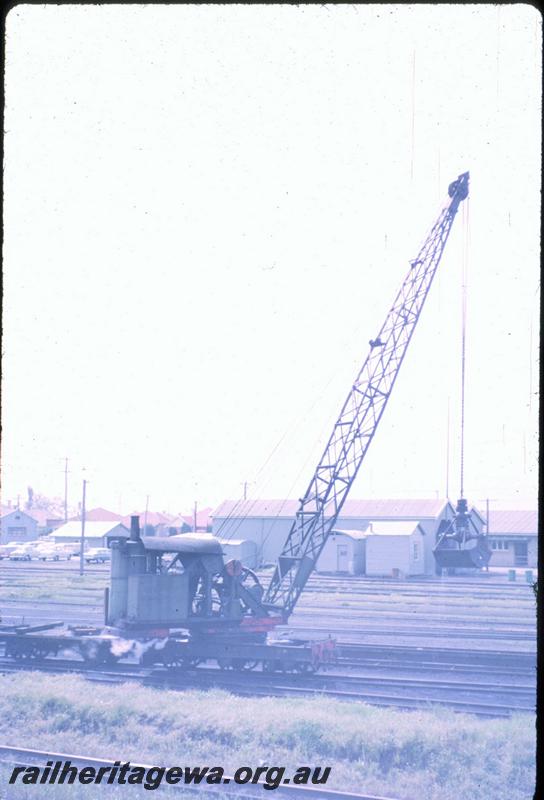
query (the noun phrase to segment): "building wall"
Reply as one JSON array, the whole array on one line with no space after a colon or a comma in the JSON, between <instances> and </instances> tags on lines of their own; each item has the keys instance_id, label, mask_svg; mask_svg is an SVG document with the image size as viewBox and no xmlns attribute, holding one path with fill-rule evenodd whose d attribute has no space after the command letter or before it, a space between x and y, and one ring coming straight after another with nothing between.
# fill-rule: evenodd
<instances>
[{"instance_id":1,"label":"building wall","mask_svg":"<svg viewBox=\"0 0 544 800\"><path fill-rule=\"evenodd\" d=\"M28 542L38 539L38 526L36 521L22 511L16 509L1 518L0 535L0 544L6 544L13 541L20 542Z\"/></svg>"},{"instance_id":2,"label":"building wall","mask_svg":"<svg viewBox=\"0 0 544 800\"><path fill-rule=\"evenodd\" d=\"M275 563L282 549L291 527L293 521L289 518L251 518L232 518L226 521L221 518L214 519L212 534L220 539L247 539L253 541L257 544L257 552L258 564Z\"/></svg>"},{"instance_id":3,"label":"building wall","mask_svg":"<svg viewBox=\"0 0 544 800\"><path fill-rule=\"evenodd\" d=\"M394 569L398 569L402 575L417 575L424 574L425 566L424 535L417 531L410 535L369 535L366 540L366 575L371 576L391 576ZM417 547L419 558L414 558L414 545Z\"/></svg>"},{"instance_id":4,"label":"building wall","mask_svg":"<svg viewBox=\"0 0 544 800\"><path fill-rule=\"evenodd\" d=\"M275 563L282 549L291 528L292 518L264 518L260 517L232 518L228 520L218 517L213 519L213 534L220 539L249 539L256 542L258 550L257 555L259 564L270 563ZM454 512L447 504L444 510L440 516L420 520L419 517L413 520L414 524L419 523L425 534L423 546L424 550L424 556L421 573L431 575L435 574L436 570L433 549L435 542L435 538L439 523L442 518L451 518ZM363 517L356 518L340 516L334 527L362 531L366 529L370 520ZM384 520L398 520L398 517L379 517Z\"/></svg>"},{"instance_id":5,"label":"building wall","mask_svg":"<svg viewBox=\"0 0 544 800\"><path fill-rule=\"evenodd\" d=\"M225 562L232 559L241 561L244 566L253 569L257 567L257 546L255 542L248 540L234 543L227 541L220 541L224 556Z\"/></svg>"},{"instance_id":6,"label":"building wall","mask_svg":"<svg viewBox=\"0 0 544 800\"><path fill-rule=\"evenodd\" d=\"M339 571L339 567L346 566L341 571L354 575L363 574L365 569L364 552L365 540L361 539L353 539L352 537L338 533L330 536L325 544L323 550L318 559L316 567L316 572L326 572L335 573ZM347 555L345 561L345 565L339 562L338 547L346 547Z\"/></svg>"},{"instance_id":7,"label":"building wall","mask_svg":"<svg viewBox=\"0 0 544 800\"><path fill-rule=\"evenodd\" d=\"M515 546L516 542L527 544L527 568L538 568L538 538L536 534L532 536L517 536L514 534L489 534L489 543L491 547L492 555L490 562L490 568L497 567L512 567L523 568L523 565L516 564L516 559Z\"/></svg>"}]
</instances>

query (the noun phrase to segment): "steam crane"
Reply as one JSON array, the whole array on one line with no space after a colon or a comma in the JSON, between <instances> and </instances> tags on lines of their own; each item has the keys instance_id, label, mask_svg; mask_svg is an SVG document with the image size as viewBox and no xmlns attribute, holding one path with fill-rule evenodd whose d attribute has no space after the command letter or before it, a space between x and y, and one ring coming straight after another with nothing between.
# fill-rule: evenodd
<instances>
[{"instance_id":1,"label":"steam crane","mask_svg":"<svg viewBox=\"0 0 544 800\"><path fill-rule=\"evenodd\" d=\"M370 342L370 351L346 399L326 447L299 507L263 601L267 608L278 608L285 620L290 616L335 523L368 450L384 411L440 261L460 203L469 195L469 175L467 171L451 183L448 190L450 201L443 209L415 259L411 260L408 272L380 331Z\"/></svg>"},{"instance_id":2,"label":"steam crane","mask_svg":"<svg viewBox=\"0 0 544 800\"><path fill-rule=\"evenodd\" d=\"M469 175L467 171L449 185L448 200L414 260L378 334L369 343L371 348L342 408L330 438L300 504L268 588L264 591L255 574L237 561L225 562L218 539L200 536L140 537L139 517L132 517L130 537L112 542L111 581L105 597L105 630L71 630L70 636L43 634L43 627L0 632L0 644L4 643L5 653L21 659L57 654L69 645L90 662L108 662L143 649L145 663L161 663L169 667L193 665L213 659L223 668L248 669L260 663L265 671L311 671L327 660L331 642L310 642L266 639L269 631L289 618L337 519L366 454L386 406L444 250L459 204L468 197ZM459 539L468 524L466 508L460 505L454 535L442 537L448 549L464 549Z\"/></svg>"}]
</instances>

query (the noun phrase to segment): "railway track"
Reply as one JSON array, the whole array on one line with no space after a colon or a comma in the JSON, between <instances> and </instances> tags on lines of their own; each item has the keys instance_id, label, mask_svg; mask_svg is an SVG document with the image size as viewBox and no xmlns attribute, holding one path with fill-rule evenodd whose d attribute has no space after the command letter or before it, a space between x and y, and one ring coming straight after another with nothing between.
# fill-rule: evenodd
<instances>
[{"instance_id":1,"label":"railway track","mask_svg":"<svg viewBox=\"0 0 544 800\"><path fill-rule=\"evenodd\" d=\"M432 705L444 706L456 711L486 717L506 717L519 712L533 713L535 701L535 685L528 682L523 684L482 682L391 676L380 674L353 675L339 674L310 675L272 674L265 677L262 672L236 672L202 667L197 669L177 670L152 669L130 664L101 669L90 667L83 662L51 659L39 662L34 660L31 666L26 662L0 661L0 672L6 674L34 669L51 674L79 674L92 681L113 684L135 681L144 685L178 690L219 688L243 696L323 696L346 700L356 700L374 705L406 709L427 708Z\"/></svg>"},{"instance_id":2,"label":"railway track","mask_svg":"<svg viewBox=\"0 0 544 800\"><path fill-rule=\"evenodd\" d=\"M49 752L5 745L0 745L0 764L11 766L43 766L48 762L69 762L75 766L99 768L104 767L113 767L116 762L112 759L106 759L63 753ZM203 795L217 796L219 794L261 800L268 795L264 782L252 783L235 783L235 776L225 775L222 784L217 785L205 784L194 785L183 783L166 787L172 791L194 792ZM276 798L312 798L312 800L394 800L394 798L379 797L374 795L339 791L322 787L283 784L273 791ZM130 761L132 768L143 768L146 772L158 765L143 764Z\"/></svg>"}]
</instances>

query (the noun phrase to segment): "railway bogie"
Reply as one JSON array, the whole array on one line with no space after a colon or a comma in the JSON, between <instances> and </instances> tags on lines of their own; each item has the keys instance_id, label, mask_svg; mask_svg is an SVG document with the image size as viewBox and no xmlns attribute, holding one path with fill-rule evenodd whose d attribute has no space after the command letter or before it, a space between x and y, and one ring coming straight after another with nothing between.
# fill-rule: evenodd
<instances>
[{"instance_id":1,"label":"railway bogie","mask_svg":"<svg viewBox=\"0 0 544 800\"><path fill-rule=\"evenodd\" d=\"M335 641L331 638L322 641L286 640L273 642L259 641L254 642L203 638L194 640L187 636L175 635L163 638L152 638L128 639L106 630L86 628L84 633L75 635L73 630L67 629L55 635L41 631L35 634L30 626L20 626L16 629L0 631L0 644L4 656L18 660L36 661L61 655L77 656L90 666L108 666L124 660L135 661L146 667L163 666L172 669L185 669L211 665L227 670L245 671L259 668L266 672L298 672L308 674L335 662Z\"/></svg>"}]
</instances>

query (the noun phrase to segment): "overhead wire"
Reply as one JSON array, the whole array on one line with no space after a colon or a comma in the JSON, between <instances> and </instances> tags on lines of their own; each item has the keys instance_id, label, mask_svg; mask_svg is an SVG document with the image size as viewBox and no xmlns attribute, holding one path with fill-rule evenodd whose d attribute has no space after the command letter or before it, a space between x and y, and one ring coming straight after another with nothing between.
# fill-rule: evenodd
<instances>
[{"instance_id":1,"label":"overhead wire","mask_svg":"<svg viewBox=\"0 0 544 800\"><path fill-rule=\"evenodd\" d=\"M250 517L253 510L262 497L262 492L272 477L264 474L282 443L295 432L314 409L326 391L342 370L346 369L341 362L335 362L335 368L328 378L314 394L314 400L294 417L276 443L255 475L253 496L248 499L241 498L233 502L214 535L230 542L240 530L243 523ZM289 501L290 495L299 483L300 478L314 453L310 449L307 455L296 474L287 492L272 518L272 522L266 535L261 542L261 550L271 536L285 506ZM339 347L341 351L356 338L362 340L361 322L357 321ZM326 416L317 439L321 441L324 437L331 421ZM447 204L442 199L438 205L437 212L441 212ZM418 253L429 234L419 242ZM359 357L357 358L357 369L360 365Z\"/></svg>"}]
</instances>

